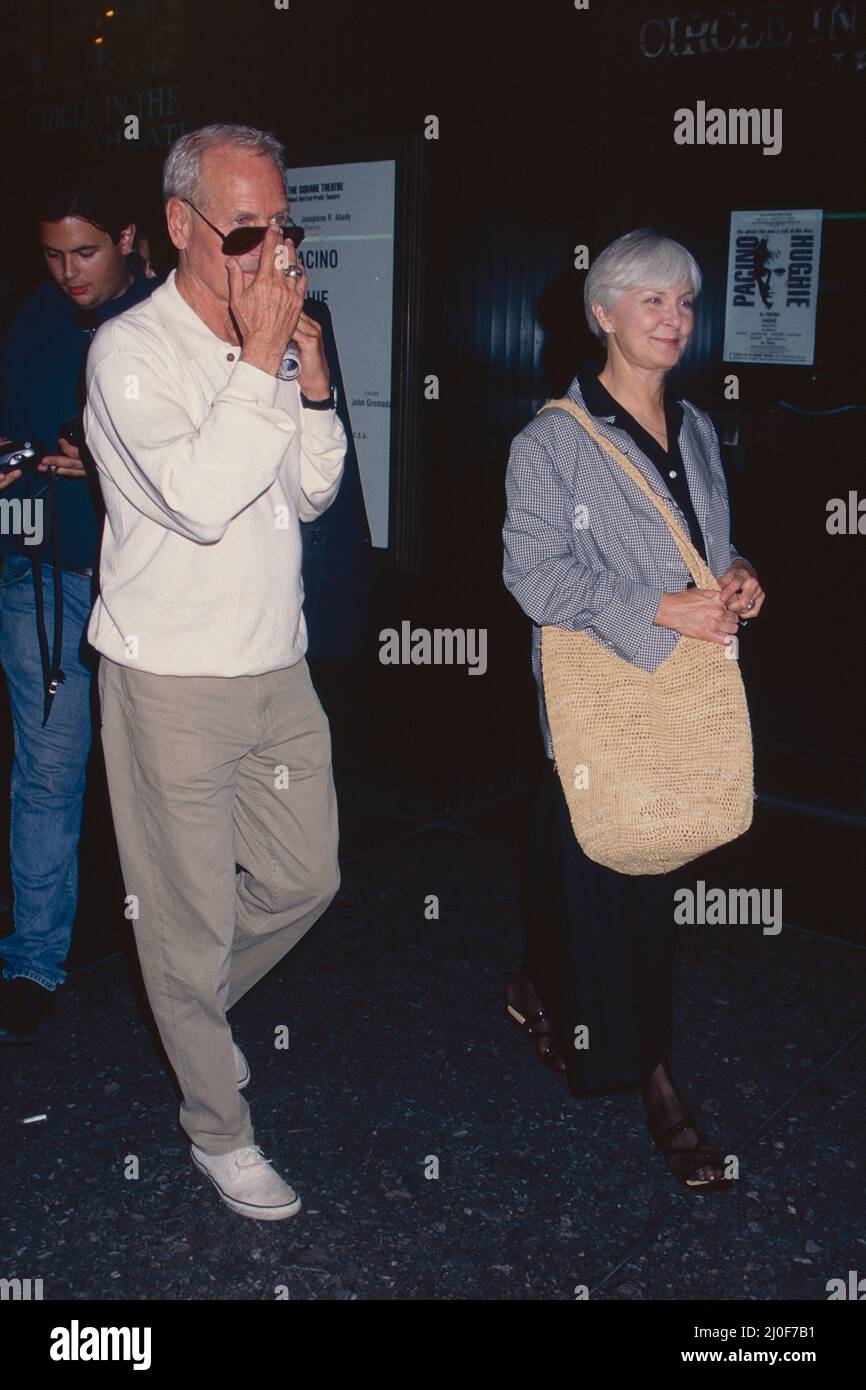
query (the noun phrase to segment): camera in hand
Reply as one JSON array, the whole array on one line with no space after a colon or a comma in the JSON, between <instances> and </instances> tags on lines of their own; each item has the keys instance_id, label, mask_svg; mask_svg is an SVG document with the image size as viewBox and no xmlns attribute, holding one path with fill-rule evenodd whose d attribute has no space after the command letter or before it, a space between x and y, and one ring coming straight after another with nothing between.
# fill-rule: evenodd
<instances>
[{"instance_id":1,"label":"camera in hand","mask_svg":"<svg viewBox=\"0 0 866 1390\"><path fill-rule=\"evenodd\" d=\"M35 470L44 455L44 450L38 442L27 440L23 441L10 441L0 444L0 475L20 468L23 472Z\"/></svg>"},{"instance_id":2,"label":"camera in hand","mask_svg":"<svg viewBox=\"0 0 866 1390\"><path fill-rule=\"evenodd\" d=\"M20 441L0 441L0 476L13 470L20 469L24 472L35 470L45 455L45 450L41 442L28 440ZM67 440L70 444L81 450L84 444L84 435L81 416L69 417L58 430L58 438Z\"/></svg>"}]
</instances>

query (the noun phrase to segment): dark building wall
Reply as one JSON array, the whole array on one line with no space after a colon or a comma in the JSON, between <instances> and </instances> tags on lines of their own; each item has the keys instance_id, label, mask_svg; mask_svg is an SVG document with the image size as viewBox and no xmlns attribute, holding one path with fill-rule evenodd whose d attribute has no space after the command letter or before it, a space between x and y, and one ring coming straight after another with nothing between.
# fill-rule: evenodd
<instances>
[{"instance_id":1,"label":"dark building wall","mask_svg":"<svg viewBox=\"0 0 866 1390\"><path fill-rule=\"evenodd\" d=\"M805 418L784 412L778 401L816 410L862 402L864 221L826 222L816 368L724 367L721 360L728 221L731 208L818 207L834 212L863 212L862 120L866 19L853 3L706 4L681 14L678 0L591 4L579 12L566 0L542 0L533 7L292 2L290 10L223 2L176 5L182 34L164 79L180 85L180 119L191 126L217 119L240 120L276 129L296 163L392 156L399 158L393 545L379 560L379 626L411 621L489 630L489 675L380 668L372 641L366 679L353 685L353 705L342 714L346 763L368 794L451 806L519 780L534 720L527 627L500 582L504 468L510 441L545 397L563 391L579 358L595 351L581 314L582 274L572 268L575 244L595 255L610 238L637 225L651 224L689 244L706 273L698 325L681 377L683 392L714 413L741 445L729 458L736 542L756 563L770 595L761 624L740 644L759 746L759 773L764 791L852 813L863 810L863 679L858 538L826 535L825 502L857 486L862 473L863 414ZM785 146L776 158L754 149L682 148L673 143L673 111L701 100L721 106L782 106ZM5 107L4 127L11 168L31 172L55 136L27 134L21 101ZM156 187L163 147L101 152L142 189ZM143 46L138 86L154 86L153 53ZM723 399L725 371L740 377L739 402ZM439 140L424 139L425 117L439 116ZM67 132L66 147L85 147L92 132ZM439 400L424 399L424 379L439 377ZM364 728L366 756L352 743L351 727ZM18 233L4 229L7 252Z\"/></svg>"}]
</instances>

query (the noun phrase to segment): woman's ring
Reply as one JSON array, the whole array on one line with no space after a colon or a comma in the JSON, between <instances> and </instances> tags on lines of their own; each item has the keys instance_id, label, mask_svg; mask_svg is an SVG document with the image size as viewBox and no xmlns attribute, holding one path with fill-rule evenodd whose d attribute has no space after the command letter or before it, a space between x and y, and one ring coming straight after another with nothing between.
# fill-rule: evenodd
<instances>
[{"instance_id":1,"label":"woman's ring","mask_svg":"<svg viewBox=\"0 0 866 1390\"><path fill-rule=\"evenodd\" d=\"M283 273L286 278L291 278L300 279L303 275L303 270L299 265L295 264L285 269Z\"/></svg>"}]
</instances>

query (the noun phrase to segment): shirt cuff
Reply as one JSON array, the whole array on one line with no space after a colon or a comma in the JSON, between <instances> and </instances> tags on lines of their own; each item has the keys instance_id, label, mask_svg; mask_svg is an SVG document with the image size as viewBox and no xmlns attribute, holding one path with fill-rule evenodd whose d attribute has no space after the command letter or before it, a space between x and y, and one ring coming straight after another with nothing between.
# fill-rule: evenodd
<instances>
[{"instance_id":1,"label":"shirt cuff","mask_svg":"<svg viewBox=\"0 0 866 1390\"><path fill-rule=\"evenodd\" d=\"M335 409L324 411L308 410L301 407L300 412L302 434L316 443L320 441L324 444L329 444L345 438L345 431Z\"/></svg>"},{"instance_id":2,"label":"shirt cuff","mask_svg":"<svg viewBox=\"0 0 866 1390\"><path fill-rule=\"evenodd\" d=\"M274 407L279 383L278 378L239 358L235 365L230 378L230 385L242 395L261 405Z\"/></svg>"},{"instance_id":3,"label":"shirt cuff","mask_svg":"<svg viewBox=\"0 0 866 1390\"><path fill-rule=\"evenodd\" d=\"M589 626L595 632L612 646L624 659L634 663L650 634L657 626L653 621L658 610L664 593L664 589L636 584L621 583L615 596L604 607Z\"/></svg>"}]
</instances>

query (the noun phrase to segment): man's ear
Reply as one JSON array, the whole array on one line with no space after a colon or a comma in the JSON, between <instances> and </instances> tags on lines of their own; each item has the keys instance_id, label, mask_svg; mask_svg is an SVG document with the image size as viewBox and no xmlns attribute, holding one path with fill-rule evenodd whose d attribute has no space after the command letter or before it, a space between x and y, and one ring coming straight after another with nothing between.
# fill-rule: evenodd
<instances>
[{"instance_id":1,"label":"man's ear","mask_svg":"<svg viewBox=\"0 0 866 1390\"><path fill-rule=\"evenodd\" d=\"M165 208L167 229L173 245L179 250L187 249L189 236L188 230L193 215L184 200L176 196L172 196L166 201Z\"/></svg>"},{"instance_id":2,"label":"man's ear","mask_svg":"<svg viewBox=\"0 0 866 1390\"><path fill-rule=\"evenodd\" d=\"M120 232L119 244L121 253L125 256L129 255L134 248L136 229L135 223L131 223Z\"/></svg>"}]
</instances>

